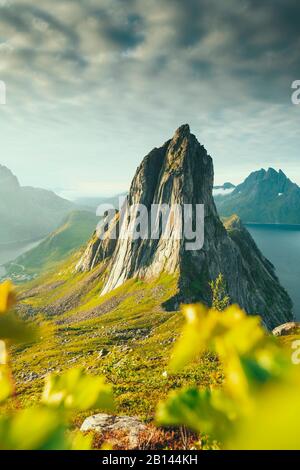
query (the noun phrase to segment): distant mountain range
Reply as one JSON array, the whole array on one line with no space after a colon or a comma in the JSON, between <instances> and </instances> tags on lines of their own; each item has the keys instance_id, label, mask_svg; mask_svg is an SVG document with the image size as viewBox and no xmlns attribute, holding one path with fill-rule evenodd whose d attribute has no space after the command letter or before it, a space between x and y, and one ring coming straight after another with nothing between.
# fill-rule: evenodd
<instances>
[{"instance_id":1,"label":"distant mountain range","mask_svg":"<svg viewBox=\"0 0 300 470\"><path fill-rule=\"evenodd\" d=\"M30 241L45 236L58 227L64 217L75 208L74 204L58 196L54 193L46 190L29 187L21 187L16 176L5 166L0 165L0 243L10 243L22 241Z\"/></svg>"},{"instance_id":2,"label":"distant mountain range","mask_svg":"<svg viewBox=\"0 0 300 470\"><path fill-rule=\"evenodd\" d=\"M236 213L244 223L258 223L289 224L300 224L300 187L294 183L284 174L282 170L277 171L271 167L268 170L262 169L252 173L247 177L243 183L226 191L226 189L220 190L214 193L215 201L220 216L224 217L228 217Z\"/></svg>"},{"instance_id":3,"label":"distant mountain range","mask_svg":"<svg viewBox=\"0 0 300 470\"><path fill-rule=\"evenodd\" d=\"M77 206L82 208L83 209L95 212L99 206L99 205L104 204L112 205L114 208L118 209L119 207L119 198L123 198L126 197L127 193L123 193L108 197L83 197L75 199L74 202Z\"/></svg>"},{"instance_id":4,"label":"distant mountain range","mask_svg":"<svg viewBox=\"0 0 300 470\"><path fill-rule=\"evenodd\" d=\"M60 262L69 256L89 239L91 234L96 228L99 218L90 212L86 211L72 211L66 218L61 226L50 234L37 246L19 257L13 262L6 265L7 274L15 281L23 280L27 280L30 276L35 275L47 269L51 269L55 264Z\"/></svg>"}]
</instances>

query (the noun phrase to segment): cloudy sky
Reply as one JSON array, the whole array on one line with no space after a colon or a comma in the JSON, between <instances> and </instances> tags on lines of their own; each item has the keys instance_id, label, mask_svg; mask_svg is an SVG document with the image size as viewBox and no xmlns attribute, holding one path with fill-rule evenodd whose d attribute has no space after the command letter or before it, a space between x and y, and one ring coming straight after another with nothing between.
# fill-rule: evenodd
<instances>
[{"instance_id":1,"label":"cloudy sky","mask_svg":"<svg viewBox=\"0 0 300 470\"><path fill-rule=\"evenodd\" d=\"M300 107L291 104L291 83L300 77L300 0L26 0L0 0L0 78L7 86L7 104L0 106L1 162L17 174L22 184L50 188L70 197L115 193L126 190L138 164L149 151L171 137L178 126L187 122L214 159L216 184L226 181L239 182L251 171L270 166L283 169L294 180L300 184L299 150L300 146Z\"/></svg>"}]
</instances>

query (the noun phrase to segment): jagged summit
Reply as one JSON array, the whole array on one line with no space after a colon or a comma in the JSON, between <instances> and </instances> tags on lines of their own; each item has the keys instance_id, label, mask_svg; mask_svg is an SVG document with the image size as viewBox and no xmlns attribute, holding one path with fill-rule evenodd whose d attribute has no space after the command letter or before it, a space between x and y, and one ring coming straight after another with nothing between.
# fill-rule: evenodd
<instances>
[{"instance_id":1,"label":"jagged summit","mask_svg":"<svg viewBox=\"0 0 300 470\"><path fill-rule=\"evenodd\" d=\"M183 137L181 138L187 137L189 136L191 132L190 133L190 128L189 124L184 124L180 126L175 132L174 138Z\"/></svg>"},{"instance_id":2,"label":"jagged summit","mask_svg":"<svg viewBox=\"0 0 300 470\"><path fill-rule=\"evenodd\" d=\"M292 318L290 298L279 283L272 266L259 251L250 235L236 217L224 227L217 213L212 193L214 176L212 159L190 130L189 125L183 125L177 129L172 139L166 142L162 147L154 149L146 156L137 170L132 182L127 201L129 208L134 204L143 204L150 212L152 205L167 206L190 204L193 208L197 205L204 205L204 246L195 250L187 250L186 237L179 239L176 235L180 229L178 219L170 213L168 219L168 237L162 232L156 240L146 237L133 240L121 237L112 240L109 235L118 221L118 214L111 223L106 238L100 241L95 234L77 267L78 270L87 271L103 261L107 264L107 273L102 294L109 292L131 278L151 279L165 272L178 275L178 294L166 303L168 309L177 308L181 302L201 301L210 304L211 298L209 282L217 277L220 272L224 275L232 301L237 302L249 313L262 315L265 325L271 328ZM126 213L126 219L130 223L136 223L137 213Z\"/></svg>"},{"instance_id":3,"label":"jagged summit","mask_svg":"<svg viewBox=\"0 0 300 470\"><path fill-rule=\"evenodd\" d=\"M299 186L291 181L282 170L277 171L273 168L268 168L268 170L263 169L253 172L239 185L229 194L222 198L220 197L216 198L216 204L221 215L226 217L231 215L234 212L238 214L244 223L269 223L292 224L300 224L300 190Z\"/></svg>"}]
</instances>

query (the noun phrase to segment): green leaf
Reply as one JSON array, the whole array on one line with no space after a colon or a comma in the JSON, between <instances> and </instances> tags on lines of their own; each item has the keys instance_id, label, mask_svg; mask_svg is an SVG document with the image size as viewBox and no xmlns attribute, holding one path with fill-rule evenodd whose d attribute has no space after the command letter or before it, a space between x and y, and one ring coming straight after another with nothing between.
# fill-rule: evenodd
<instances>
[{"instance_id":1,"label":"green leaf","mask_svg":"<svg viewBox=\"0 0 300 470\"><path fill-rule=\"evenodd\" d=\"M113 404L112 387L105 383L104 377L95 377L87 374L80 368L78 369L70 369L65 374L61 375L52 374L47 377L45 386L41 401L48 406L70 410L78 410L83 411L95 408L100 408L105 410L109 410L113 409Z\"/></svg>"},{"instance_id":2,"label":"green leaf","mask_svg":"<svg viewBox=\"0 0 300 470\"><path fill-rule=\"evenodd\" d=\"M28 326L25 322L18 320L14 314L10 313L4 315L0 315L0 338L5 340L9 340L16 343L20 342L24 342L31 341L35 339L35 330L32 326Z\"/></svg>"},{"instance_id":3,"label":"green leaf","mask_svg":"<svg viewBox=\"0 0 300 470\"><path fill-rule=\"evenodd\" d=\"M214 435L219 438L224 436L228 432L232 425L232 421L236 418L236 412L232 402L229 401L220 391L200 390L196 388L192 388L171 393L169 397L165 403L161 403L158 408L156 418L159 425L178 426L183 425L197 432L202 432Z\"/></svg>"},{"instance_id":4,"label":"green leaf","mask_svg":"<svg viewBox=\"0 0 300 470\"><path fill-rule=\"evenodd\" d=\"M0 449L5 450L59 450L68 448L68 443L65 438L65 428L61 420L61 416L57 413L51 410L44 408L34 408L23 410L12 417L4 416L0 417Z\"/></svg>"}]
</instances>

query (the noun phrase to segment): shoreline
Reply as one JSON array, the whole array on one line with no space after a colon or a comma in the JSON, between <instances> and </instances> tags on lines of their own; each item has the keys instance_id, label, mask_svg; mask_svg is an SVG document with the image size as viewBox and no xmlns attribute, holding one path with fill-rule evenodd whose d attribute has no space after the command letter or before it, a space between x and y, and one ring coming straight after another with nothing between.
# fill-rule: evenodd
<instances>
[{"instance_id":1,"label":"shoreline","mask_svg":"<svg viewBox=\"0 0 300 470\"><path fill-rule=\"evenodd\" d=\"M283 229L287 229L289 228L296 231L300 230L300 224L290 224L270 223L264 223L247 222L243 223L246 227L257 227L266 228Z\"/></svg>"},{"instance_id":2,"label":"shoreline","mask_svg":"<svg viewBox=\"0 0 300 470\"><path fill-rule=\"evenodd\" d=\"M38 237L36 237L32 239L27 239L18 241L8 242L0 242L0 250L3 246L3 248L8 248L16 246L14 245L26 244L37 243L35 242L42 241L48 234L45 235L42 235Z\"/></svg>"},{"instance_id":3,"label":"shoreline","mask_svg":"<svg viewBox=\"0 0 300 470\"><path fill-rule=\"evenodd\" d=\"M0 244L0 273L6 270L6 265L7 265L13 262L20 256L29 251L41 243L45 238L45 237L41 238L37 238L34 240L19 242L13 242L9 244ZM5 274L0 274L1 277Z\"/></svg>"}]
</instances>

